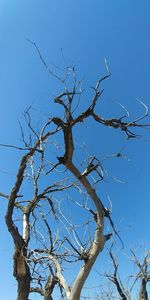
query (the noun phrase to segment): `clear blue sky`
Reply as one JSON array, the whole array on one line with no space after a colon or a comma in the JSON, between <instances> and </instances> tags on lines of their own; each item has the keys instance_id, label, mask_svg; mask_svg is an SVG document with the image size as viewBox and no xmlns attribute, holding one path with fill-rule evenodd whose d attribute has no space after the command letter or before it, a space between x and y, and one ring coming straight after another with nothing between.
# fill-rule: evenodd
<instances>
[{"instance_id":1,"label":"clear blue sky","mask_svg":"<svg viewBox=\"0 0 150 300\"><path fill-rule=\"evenodd\" d=\"M67 61L75 64L79 78L83 78L87 89L94 84L97 78L105 72L104 60L106 56L112 75L105 85L102 107L106 117L111 117L112 113L117 114L122 112L115 102L117 101L128 107L135 118L142 109L136 99L138 98L145 102L150 108L150 0L138 1L124 0L107 0L78 0L74 1L64 0L34 0L18 1L0 0L0 81L1 85L0 92L1 105L0 132L0 143L20 144L18 122L22 117L22 112L31 104L36 109L42 111L45 118L49 111L51 115L56 112L56 107L49 103L57 88L55 82L46 72L34 48L25 40L28 38L36 42L48 64L53 68L53 64L63 67L63 62L61 54L61 47ZM126 247L143 243L149 243L150 213L150 189L149 176L150 162L149 158L150 144L149 131L142 131L144 139L131 141L130 140L124 151L131 160L126 160L116 165L112 162L106 164L114 175L128 182L127 184L108 183L99 188L99 192L106 200L108 193L113 201L113 218L119 228ZM0 269L1 279L0 283L1 297L7 300L14 300L16 293L16 284L12 277L11 257L13 252L12 244L3 219L6 209L5 199L1 199L1 208L0 212L1 224ZM94 130L92 126L85 133L86 127L82 129L80 143L84 138L89 151L102 158L104 153L111 154L121 148L124 142L118 133ZM15 179L15 172L20 154L0 147L0 183L0 191L8 193ZM83 100L89 102L89 98ZM93 145L96 139L96 147Z\"/></svg>"}]
</instances>

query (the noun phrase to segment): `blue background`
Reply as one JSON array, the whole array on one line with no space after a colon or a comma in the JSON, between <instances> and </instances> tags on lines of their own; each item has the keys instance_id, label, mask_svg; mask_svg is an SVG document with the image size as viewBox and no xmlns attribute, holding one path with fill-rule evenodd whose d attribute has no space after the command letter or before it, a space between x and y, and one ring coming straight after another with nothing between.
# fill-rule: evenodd
<instances>
[{"instance_id":1,"label":"blue background","mask_svg":"<svg viewBox=\"0 0 150 300\"><path fill-rule=\"evenodd\" d=\"M55 69L54 64L63 68L64 64L61 48L68 64L75 63L78 77L84 79L84 87L88 90L82 100L84 107L90 103L90 86L94 85L97 79L105 73L104 59L106 56L112 75L104 84L105 91L102 97L101 111L106 118L122 114L121 107L115 102L119 102L128 108L134 118L140 115L143 109L136 100L137 98L143 101L146 105L150 106L150 6L149 0L140 1L107 0L79 0L73 1L69 0L19 1L0 0L0 99L1 103L0 132L0 143L20 145L20 134L18 122L22 119L22 112L31 104L35 113L42 112L44 118L56 114L57 107L52 104L52 98L57 92L58 87L56 81L47 73L34 48L27 40L27 38L37 43L43 56L50 67ZM124 137L114 130L96 127L91 122L81 128L81 133L76 142L80 143L85 142L88 151L102 158L105 154L109 155L116 152L123 147L125 159L120 162L112 160L105 163L110 173L127 183L121 184L111 181L98 187L98 191L106 203L109 194L113 204L113 219L119 229L127 251L129 247L136 246L149 247L149 216L150 208L149 193L149 176L150 162L149 158L150 142L148 130L139 130L143 138L126 143ZM1 278L0 284L1 296L6 300L13 300L16 296L16 283L12 276L12 263L13 245L4 222L4 217L6 210L6 200L1 198L0 218L1 222L0 270ZM14 181L19 159L21 154L16 151L0 147L0 192L9 193ZM127 273L131 271L126 259L122 259L123 271ZM101 269L101 258L97 267ZM94 289L89 295L95 295ZM95 272L95 277L98 283L98 277ZM38 296L32 297L32 299L38 299ZM149 116L146 122L150 123ZM106 251L102 256L106 255Z\"/></svg>"}]
</instances>

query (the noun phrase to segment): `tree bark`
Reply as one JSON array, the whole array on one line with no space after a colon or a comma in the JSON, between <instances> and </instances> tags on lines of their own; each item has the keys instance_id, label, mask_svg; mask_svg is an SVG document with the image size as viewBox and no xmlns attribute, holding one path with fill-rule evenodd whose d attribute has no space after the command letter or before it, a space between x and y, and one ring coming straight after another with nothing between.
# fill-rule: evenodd
<instances>
[{"instance_id":1,"label":"tree bark","mask_svg":"<svg viewBox=\"0 0 150 300\"><path fill-rule=\"evenodd\" d=\"M25 258L26 256L26 250L15 249L14 260L14 276L16 279L18 283L18 291L17 300L29 300L30 286L30 281L31 279L30 274L30 270Z\"/></svg>"},{"instance_id":2,"label":"tree bark","mask_svg":"<svg viewBox=\"0 0 150 300\"><path fill-rule=\"evenodd\" d=\"M56 279L51 276L49 276L47 282L45 286L44 293L44 300L53 300L52 293L55 286L57 282Z\"/></svg>"},{"instance_id":3,"label":"tree bark","mask_svg":"<svg viewBox=\"0 0 150 300\"><path fill-rule=\"evenodd\" d=\"M148 297L147 288L146 287L147 281L143 278L141 282L141 287L139 292L139 296L138 300L148 300L149 298Z\"/></svg>"}]
</instances>

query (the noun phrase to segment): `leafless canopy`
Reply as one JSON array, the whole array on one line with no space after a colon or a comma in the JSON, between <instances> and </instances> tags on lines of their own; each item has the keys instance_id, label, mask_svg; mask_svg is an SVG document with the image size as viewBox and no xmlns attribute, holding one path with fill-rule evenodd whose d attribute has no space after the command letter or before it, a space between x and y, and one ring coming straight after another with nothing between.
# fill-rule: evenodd
<instances>
[{"instance_id":1,"label":"leafless canopy","mask_svg":"<svg viewBox=\"0 0 150 300\"><path fill-rule=\"evenodd\" d=\"M123 106L124 114L119 118L106 119L97 112L97 104L102 95L101 84L111 75L109 71L106 75L98 80L93 89L93 95L90 101L90 105L84 110L80 110L81 99L84 94L81 81L77 81L75 67L66 67L64 78L49 69L36 44L32 42L42 62L49 73L58 80L63 87L63 91L54 97L54 102L62 108L62 115L49 117L41 129L35 129L32 122L31 108L27 109L24 115L29 134L27 138L24 126L20 124L23 146L7 145L0 146L15 148L21 151L25 151L20 161L14 185L11 190L10 194L0 193L0 195L8 200L8 206L6 216L6 223L15 245L14 262L14 274L18 283L18 300L29 300L29 293L37 292L47 300L52 299L52 293L55 287L59 287L62 296L69 300L78 300L85 282L91 270L96 259L115 230L110 214L110 210L104 207L103 202L95 187L95 183L104 180L103 167L101 161L94 156L87 156L83 164L77 164L74 154L81 149L74 144L74 127L80 128L81 124L90 118L100 125L113 128L117 130L121 130L127 139L139 137L134 129L149 126L142 123L148 114L148 110L144 103L140 102L145 111L143 115L134 120L130 120L129 111ZM65 269L69 268L70 263L77 264L78 269L71 285L65 276ZM104 224L106 218L112 226L112 232L104 233ZM93 173L96 178L93 182ZM55 148L55 158L53 152ZM121 156L116 153L116 157Z\"/></svg>"},{"instance_id":2,"label":"leafless canopy","mask_svg":"<svg viewBox=\"0 0 150 300\"><path fill-rule=\"evenodd\" d=\"M130 274L128 274L127 280L121 279L121 278L123 274L121 266L117 257L118 256L114 254L114 244L113 242L108 250L108 252L112 266L112 270L111 272L107 272L103 275L114 285L116 292L116 297L120 297L117 299L125 300L129 300L134 299L135 289L138 290L137 295L137 299L140 300L147 300L149 299L148 294L148 284L150 281L150 269L149 258L150 254L149 251L143 251L141 260L138 256L137 257L136 251L130 250L131 252L131 260L130 258L131 267L130 269L132 270ZM134 275L133 272L134 268L135 270Z\"/></svg>"}]
</instances>

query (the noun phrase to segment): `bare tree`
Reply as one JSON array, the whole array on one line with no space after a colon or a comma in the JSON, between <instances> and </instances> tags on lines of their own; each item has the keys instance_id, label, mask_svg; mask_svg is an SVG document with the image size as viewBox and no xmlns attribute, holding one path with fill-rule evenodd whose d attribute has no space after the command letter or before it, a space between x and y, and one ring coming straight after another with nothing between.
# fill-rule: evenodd
<instances>
[{"instance_id":1,"label":"bare tree","mask_svg":"<svg viewBox=\"0 0 150 300\"><path fill-rule=\"evenodd\" d=\"M101 83L110 76L110 72L105 76L99 79L93 89L93 95L89 106L84 110L80 110L79 105L83 90L81 81L77 81L74 67L67 67L63 78L52 72L48 67L35 43L33 43L48 72L56 78L63 86L63 91L54 98L54 102L62 107L63 112L61 116L50 116L41 129L35 129L32 123L30 108L24 114L29 134L27 138L24 126L20 124L22 139L24 146L0 145L18 149L25 152L20 161L14 185L9 195L2 193L0 195L8 200L8 204L6 216L6 223L13 240L15 248L14 255L14 275L18 283L18 293L17 300L28 300L30 293L37 292L47 300L51 300L54 287L59 287L61 296L69 300L76 300L80 299L82 288L97 258L112 234L111 232L104 234L104 227L105 219L109 220L112 230L116 233L109 209L104 207L103 201L96 190L96 184L104 179L105 173L101 161L97 157L86 154L81 164L76 163L75 154L79 150L74 141L74 131L77 126L79 132L81 124L90 118L100 125L120 130L127 139L139 137L137 133L131 129L149 126L140 122L148 115L147 107L141 102L145 110L144 114L135 120L131 120L127 109L122 106L125 113L119 118L114 117L110 119L103 117L96 112L97 103L102 94ZM64 272L70 264L79 268L74 277L73 282L69 284ZM55 158L51 154L51 150L55 148L57 152ZM121 153L116 153L113 157L121 157ZM74 213L78 207L79 215Z\"/></svg>"},{"instance_id":2,"label":"bare tree","mask_svg":"<svg viewBox=\"0 0 150 300\"><path fill-rule=\"evenodd\" d=\"M131 250L132 257L131 258L132 263L136 266L136 271L134 275L133 274L129 274L128 278L128 282L130 282L130 286L127 287L127 284L122 280L120 275L121 271L121 267L117 258L113 251L114 244L112 242L110 249L108 249L109 256L112 263L113 272L106 272L104 276L115 286L118 295L120 300L131 300L132 298L132 293L136 285L137 282L138 284L139 289L138 296L138 300L146 300L150 299L148 297L147 284L150 280L149 259L149 251L145 251L145 252L141 260L139 259L135 253L135 251Z\"/></svg>"},{"instance_id":3,"label":"bare tree","mask_svg":"<svg viewBox=\"0 0 150 300\"><path fill-rule=\"evenodd\" d=\"M143 258L140 260L137 256L133 250L131 250L132 255L132 259L135 265L138 269L138 271L135 277L135 281L133 283L133 287L136 282L136 281L140 280L140 288L139 293L138 300L147 300L149 299L148 295L147 286L148 282L150 282L150 266L149 262L150 256L150 252L148 251L145 252Z\"/></svg>"}]
</instances>

